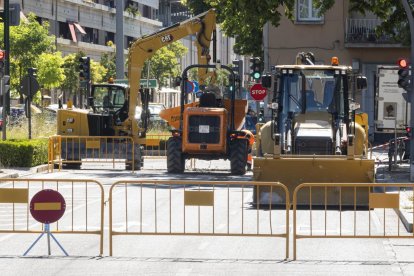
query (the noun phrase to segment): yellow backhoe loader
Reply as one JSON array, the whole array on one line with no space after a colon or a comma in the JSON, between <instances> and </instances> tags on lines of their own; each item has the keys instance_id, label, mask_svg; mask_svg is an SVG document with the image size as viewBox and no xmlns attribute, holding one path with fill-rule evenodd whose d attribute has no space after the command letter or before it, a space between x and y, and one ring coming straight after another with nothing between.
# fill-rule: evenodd
<instances>
[{"instance_id":1,"label":"yellow backhoe loader","mask_svg":"<svg viewBox=\"0 0 414 276\"><path fill-rule=\"evenodd\" d=\"M366 78L353 72L352 67L340 65L337 58L332 58L332 65L314 65L313 53L299 53L296 59L296 64L275 66L272 75L262 77L263 84L272 90L271 100L272 114L272 120L261 127L259 135L260 143L259 151L262 157L255 158L253 172L255 181L279 181L287 186L292 196L294 190L300 183L352 183L373 182L375 171L374 160L369 158L368 127L368 121L367 114L356 112L360 105L355 102L355 98L367 85ZM326 196L329 205L335 205L342 199L342 204L353 205L354 201L353 192L348 189L329 189ZM274 192L270 193L269 189L256 187L254 191L253 202L261 204L277 203L284 202L283 196ZM312 189L312 204L324 205L325 190L321 189ZM358 205L366 205L368 201L368 190L366 194L361 192L356 200ZM310 204L309 190L298 198L298 204Z\"/></svg>"},{"instance_id":2,"label":"yellow backhoe loader","mask_svg":"<svg viewBox=\"0 0 414 276\"><path fill-rule=\"evenodd\" d=\"M143 164L142 147L145 143L146 125L147 119L142 117L142 122L138 122L135 117L136 106L143 105L143 110L147 110L148 96L144 95L140 87L140 80L145 61L151 57L157 50L189 35L196 35L195 43L198 53L198 64L207 64L210 58L209 50L213 32L216 25L216 17L214 9L156 32L137 39L129 48L129 60L128 71L129 85L115 84L100 84L92 85L89 100L90 110L69 108L58 110L57 134L64 136L123 136L132 137L134 144L134 149L119 145L115 145L102 140L99 147L101 153L110 151L128 152L129 164L139 170ZM69 164L76 167L80 167L82 160L85 156L86 149L84 144L77 143L78 139L62 139L62 157ZM199 79L203 79L206 74L206 69L199 68Z\"/></svg>"}]
</instances>

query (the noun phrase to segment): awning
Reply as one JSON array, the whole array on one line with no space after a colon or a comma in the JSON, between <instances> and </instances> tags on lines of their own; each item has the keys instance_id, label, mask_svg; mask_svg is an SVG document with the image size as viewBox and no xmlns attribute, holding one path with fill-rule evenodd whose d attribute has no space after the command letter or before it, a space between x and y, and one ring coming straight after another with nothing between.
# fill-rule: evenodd
<instances>
[{"instance_id":1,"label":"awning","mask_svg":"<svg viewBox=\"0 0 414 276\"><path fill-rule=\"evenodd\" d=\"M81 27L83 26L81 26L77 23L73 23L78 30L81 34L86 34L85 30Z\"/></svg>"},{"instance_id":2,"label":"awning","mask_svg":"<svg viewBox=\"0 0 414 276\"><path fill-rule=\"evenodd\" d=\"M72 23L68 23L72 38L73 41L76 42L77 42L76 34L75 31L74 24Z\"/></svg>"}]
</instances>

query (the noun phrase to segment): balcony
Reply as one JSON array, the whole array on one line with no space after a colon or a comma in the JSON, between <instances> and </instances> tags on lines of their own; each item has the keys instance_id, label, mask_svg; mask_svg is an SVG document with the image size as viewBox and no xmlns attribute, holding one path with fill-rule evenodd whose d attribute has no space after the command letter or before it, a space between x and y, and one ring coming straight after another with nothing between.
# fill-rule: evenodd
<instances>
[{"instance_id":1,"label":"balcony","mask_svg":"<svg viewBox=\"0 0 414 276\"><path fill-rule=\"evenodd\" d=\"M345 28L345 46L349 48L380 47L403 47L400 43L395 42L391 36L387 34L382 34L378 35L375 31L376 27L382 23L382 19L347 18Z\"/></svg>"}]
</instances>

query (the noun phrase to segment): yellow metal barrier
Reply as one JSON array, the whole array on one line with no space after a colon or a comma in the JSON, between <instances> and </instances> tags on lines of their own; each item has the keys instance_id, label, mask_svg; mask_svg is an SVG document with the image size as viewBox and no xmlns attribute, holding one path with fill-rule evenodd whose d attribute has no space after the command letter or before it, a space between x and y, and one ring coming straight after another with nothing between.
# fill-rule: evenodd
<instances>
[{"instance_id":1,"label":"yellow metal barrier","mask_svg":"<svg viewBox=\"0 0 414 276\"><path fill-rule=\"evenodd\" d=\"M250 201L255 186L269 186L270 190L275 189L282 190L285 194L285 198L289 200L289 192L283 184L271 182L244 182L230 181L226 182L210 181L174 181L138 180L136 181L118 181L111 186L109 197L109 255L113 256L113 237L119 235L182 235L205 236L239 236L262 237L281 237L286 239L286 259L289 254L289 202L281 202L283 209L273 210L271 205L269 209L262 209L258 206L250 209Z\"/></svg>"},{"instance_id":2,"label":"yellow metal barrier","mask_svg":"<svg viewBox=\"0 0 414 276\"><path fill-rule=\"evenodd\" d=\"M0 180L0 204L2 211L0 214L0 234L7 233L43 233L43 225L32 218L30 214L30 200L36 193L44 189L52 189L61 193L65 200L66 204L66 209L65 213L61 219L55 223L51 223L51 232L59 234L94 234L99 235L100 255L103 254L104 209L104 193L103 186L97 181L91 180L73 179L75 180L63 179L56 180L52 179L8 179L4 178Z\"/></svg>"},{"instance_id":3,"label":"yellow metal barrier","mask_svg":"<svg viewBox=\"0 0 414 276\"><path fill-rule=\"evenodd\" d=\"M150 133L152 134L147 134L146 138L145 153L146 158L151 157L166 157L167 153L167 142L170 137L172 137L171 134L160 134Z\"/></svg>"},{"instance_id":4,"label":"yellow metal barrier","mask_svg":"<svg viewBox=\"0 0 414 276\"><path fill-rule=\"evenodd\" d=\"M132 137L122 136L64 136L57 135L49 137L48 156L49 171L53 171L55 163L59 165L59 170L61 170L63 164L75 165L79 167L83 163L112 163L114 168L116 163L124 163L134 171L134 160L136 154L140 155L141 153L136 148Z\"/></svg>"},{"instance_id":5,"label":"yellow metal barrier","mask_svg":"<svg viewBox=\"0 0 414 276\"><path fill-rule=\"evenodd\" d=\"M400 207L408 208L408 212L412 215L414 220L414 211L412 203L412 198L414 198L414 184L400 183L378 184L380 183L341 183L337 184L327 183L305 183L300 185L294 190L293 199L293 259L296 260L297 252L297 239L308 238L414 238L414 235L402 230L400 218L401 214ZM411 199L411 206L401 206L402 198ZM378 216L379 222L376 223L377 227L373 227L372 220L373 213ZM306 210L297 210L298 201L302 205L306 205ZM386 193L387 189L392 191ZM339 228L336 226L339 221ZM335 224L330 219L335 220Z\"/></svg>"}]
</instances>

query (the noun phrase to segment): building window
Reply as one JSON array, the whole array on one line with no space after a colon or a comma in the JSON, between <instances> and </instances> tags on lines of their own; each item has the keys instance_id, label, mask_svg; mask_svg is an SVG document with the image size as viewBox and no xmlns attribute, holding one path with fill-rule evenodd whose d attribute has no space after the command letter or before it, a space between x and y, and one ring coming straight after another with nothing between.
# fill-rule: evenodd
<instances>
[{"instance_id":1,"label":"building window","mask_svg":"<svg viewBox=\"0 0 414 276\"><path fill-rule=\"evenodd\" d=\"M301 22L304 21L308 21L319 22L323 20L323 16L319 16L319 9L316 8L313 0L297 0L297 4L296 8L297 12L297 21Z\"/></svg>"}]
</instances>

